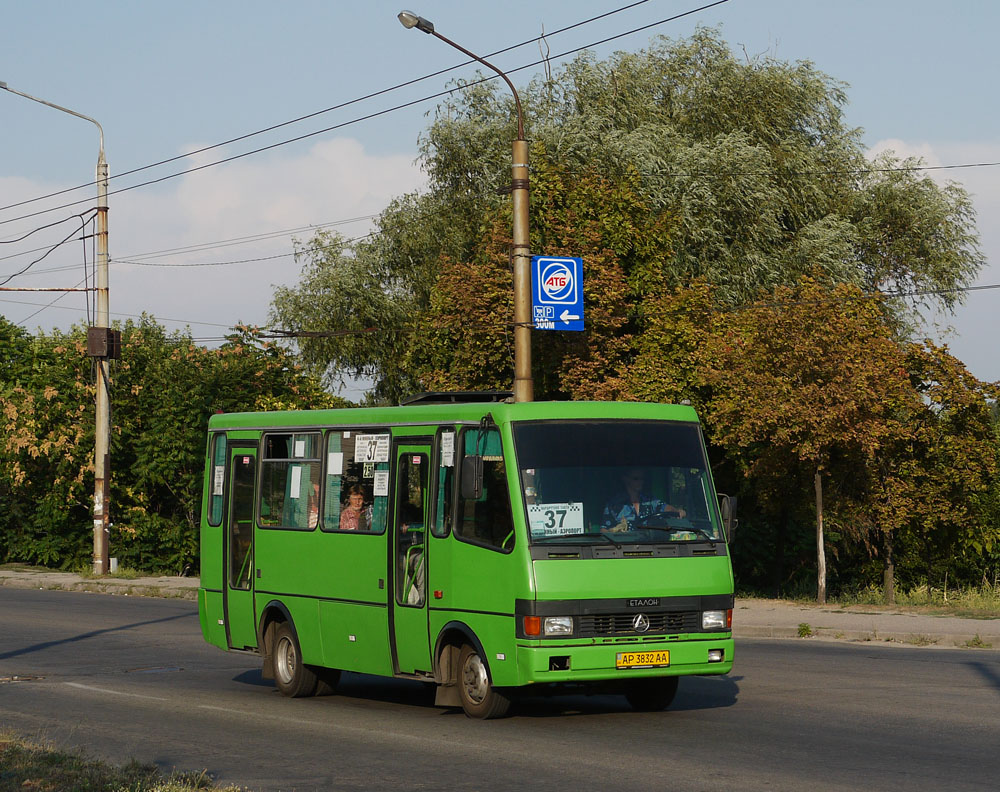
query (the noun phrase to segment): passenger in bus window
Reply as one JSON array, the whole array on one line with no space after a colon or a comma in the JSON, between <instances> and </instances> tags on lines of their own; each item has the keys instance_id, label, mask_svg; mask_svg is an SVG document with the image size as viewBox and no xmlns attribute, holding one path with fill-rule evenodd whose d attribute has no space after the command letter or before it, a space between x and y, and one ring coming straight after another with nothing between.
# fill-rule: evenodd
<instances>
[{"instance_id":1,"label":"passenger in bus window","mask_svg":"<svg viewBox=\"0 0 1000 792\"><path fill-rule=\"evenodd\" d=\"M353 485L348 490L348 504L341 513L339 526L341 530L359 531L368 531L368 521L364 512L364 491L360 485Z\"/></svg>"},{"instance_id":2,"label":"passenger in bus window","mask_svg":"<svg viewBox=\"0 0 1000 792\"><path fill-rule=\"evenodd\" d=\"M621 475L622 491L605 506L602 521L602 531L621 532L633 529L638 521L648 516L661 514L684 519L686 515L685 509L671 505L648 493L645 489L645 475L643 470L638 468L630 468Z\"/></svg>"},{"instance_id":3,"label":"passenger in bus window","mask_svg":"<svg viewBox=\"0 0 1000 792\"><path fill-rule=\"evenodd\" d=\"M308 528L313 529L317 527L319 520L319 483L315 481L312 485L312 493L308 501Z\"/></svg>"}]
</instances>

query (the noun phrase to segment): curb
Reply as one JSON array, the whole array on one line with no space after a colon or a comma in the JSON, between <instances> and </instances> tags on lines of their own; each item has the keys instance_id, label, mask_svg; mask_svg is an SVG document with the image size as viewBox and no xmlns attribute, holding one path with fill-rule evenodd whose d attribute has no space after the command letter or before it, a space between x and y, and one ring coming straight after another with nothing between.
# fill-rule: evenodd
<instances>
[{"instance_id":1,"label":"curb","mask_svg":"<svg viewBox=\"0 0 1000 792\"><path fill-rule=\"evenodd\" d=\"M865 643L927 648L967 648L1000 650L1000 645L991 642L991 635L984 638L978 633L941 633L927 634L887 631L883 632L828 628L812 628L812 634L805 636L800 634L798 627L775 626L745 626L734 630L734 638L755 638L792 639L798 641L834 641L854 643Z\"/></svg>"}]
</instances>

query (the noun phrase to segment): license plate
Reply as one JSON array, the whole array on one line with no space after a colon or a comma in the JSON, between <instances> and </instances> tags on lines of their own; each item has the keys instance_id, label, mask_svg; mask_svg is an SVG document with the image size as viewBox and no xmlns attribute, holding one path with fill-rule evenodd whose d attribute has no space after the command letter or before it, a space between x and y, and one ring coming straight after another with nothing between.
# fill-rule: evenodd
<instances>
[{"instance_id":1,"label":"license plate","mask_svg":"<svg viewBox=\"0 0 1000 792\"><path fill-rule=\"evenodd\" d=\"M669 651L652 651L648 652L621 652L616 654L616 668L631 668L648 667L667 666L670 664Z\"/></svg>"}]
</instances>

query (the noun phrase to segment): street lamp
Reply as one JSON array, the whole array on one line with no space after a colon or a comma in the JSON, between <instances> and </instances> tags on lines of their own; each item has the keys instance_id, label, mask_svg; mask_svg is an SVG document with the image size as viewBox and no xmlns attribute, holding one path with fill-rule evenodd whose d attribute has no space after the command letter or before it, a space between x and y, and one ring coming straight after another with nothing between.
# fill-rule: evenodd
<instances>
[{"instance_id":1,"label":"street lamp","mask_svg":"<svg viewBox=\"0 0 1000 792\"><path fill-rule=\"evenodd\" d=\"M98 121L90 117L9 87L5 82L0 81L1 89L91 122L98 128L100 139L97 167L97 293L96 338L105 342L95 351L89 335L88 340L88 352L96 358L98 377L96 399L94 520L93 525L93 569L95 574L102 575L108 572L109 562L108 533L108 495L110 472L109 446L110 420L108 382L108 358L110 353L109 318L108 261L108 205L107 200L109 173L105 157L103 129Z\"/></svg>"},{"instance_id":2,"label":"street lamp","mask_svg":"<svg viewBox=\"0 0 1000 792\"><path fill-rule=\"evenodd\" d=\"M514 320L514 401L519 402L533 401L533 382L531 372L531 296L530 273L528 144L525 138L523 114L518 93L505 73L487 61L435 31L433 23L409 11L402 11L397 15L401 24L408 29L414 28L434 36L494 71L504 80L513 93L517 115L517 138L513 141L511 190L513 209L513 252Z\"/></svg>"}]
</instances>

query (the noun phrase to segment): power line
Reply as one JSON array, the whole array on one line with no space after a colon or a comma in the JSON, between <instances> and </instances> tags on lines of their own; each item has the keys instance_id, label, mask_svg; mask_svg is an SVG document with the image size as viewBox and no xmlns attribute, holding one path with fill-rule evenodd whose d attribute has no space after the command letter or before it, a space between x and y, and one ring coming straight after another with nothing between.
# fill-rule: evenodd
<instances>
[{"instance_id":1,"label":"power line","mask_svg":"<svg viewBox=\"0 0 1000 792\"><path fill-rule=\"evenodd\" d=\"M311 132L242 153L111 191L109 196L170 180L182 176L241 159L359 123L451 94L456 90L461 90L498 79L495 75L465 83L457 89L446 89L433 94ZM688 16L731 1L727 0L716 0L705 5L578 47L506 71L511 74L597 46ZM88 200L82 200L0 221L1 225L84 203ZM187 155L180 155L169 161L175 160ZM535 38L527 43L539 40Z\"/></svg>"},{"instance_id":2,"label":"power line","mask_svg":"<svg viewBox=\"0 0 1000 792\"><path fill-rule=\"evenodd\" d=\"M120 178L219 148L288 126L386 94L476 63L473 59L456 65L355 98L348 101L252 132L146 165L131 169L111 177L112 180ZM637 1L562 28L488 54L484 57L488 58L511 51L536 42L550 36L554 36L644 4L650 0L637 0ZM0 207L2 211L93 186L97 182L89 182L78 186L61 190L45 195ZM719 0L704 8L730 1Z\"/></svg>"},{"instance_id":3,"label":"power line","mask_svg":"<svg viewBox=\"0 0 1000 792\"><path fill-rule=\"evenodd\" d=\"M49 247L43 255L35 259L20 270L8 276L4 279L0 281L0 286L7 284L16 277L23 274L36 264L43 260L55 250L57 249L77 233L77 229L74 228L67 236L55 244ZM85 212L74 216L81 219L89 213ZM97 210L91 210L92 216L96 216Z\"/></svg>"}]
</instances>

